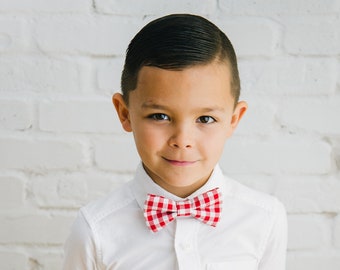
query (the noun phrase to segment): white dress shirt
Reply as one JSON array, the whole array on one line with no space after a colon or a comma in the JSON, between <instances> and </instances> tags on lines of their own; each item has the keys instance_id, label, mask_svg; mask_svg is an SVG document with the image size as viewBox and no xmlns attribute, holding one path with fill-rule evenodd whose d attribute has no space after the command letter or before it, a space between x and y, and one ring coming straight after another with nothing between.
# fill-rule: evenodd
<instances>
[{"instance_id":1,"label":"white dress shirt","mask_svg":"<svg viewBox=\"0 0 340 270\"><path fill-rule=\"evenodd\" d=\"M236 270L285 270L287 230L285 209L281 203L273 197L250 189L231 179L224 176L217 165L215 169L207 183L201 188L187 198L191 198L214 188L219 187L222 194L222 211L221 218L216 227L209 226L191 217L179 217L157 233L153 233L146 225L143 213L144 202L148 193L159 195L175 200L184 200L166 191L152 181L140 164L137 170L134 179L113 192L104 198L89 204L81 209L74 224L69 238L65 245L65 253L64 270L106 269L113 270L175 270L227 269Z\"/></svg>"}]
</instances>

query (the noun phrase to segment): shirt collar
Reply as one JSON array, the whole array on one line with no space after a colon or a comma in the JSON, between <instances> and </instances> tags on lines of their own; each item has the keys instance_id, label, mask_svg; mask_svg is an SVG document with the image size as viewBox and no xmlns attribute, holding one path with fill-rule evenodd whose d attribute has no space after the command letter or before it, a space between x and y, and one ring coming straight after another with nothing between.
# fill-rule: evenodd
<instances>
[{"instance_id":1,"label":"shirt collar","mask_svg":"<svg viewBox=\"0 0 340 270\"><path fill-rule=\"evenodd\" d=\"M143 210L144 206L144 203L149 193L165 197L177 201L185 200L167 191L155 183L149 176L144 169L142 163L140 163L136 171L135 176L133 180L132 190L137 201L139 205ZM222 195L222 199L227 190L227 183L219 166L220 165L216 165L211 175L206 183L199 189L187 197L189 199L215 188L219 188Z\"/></svg>"}]
</instances>

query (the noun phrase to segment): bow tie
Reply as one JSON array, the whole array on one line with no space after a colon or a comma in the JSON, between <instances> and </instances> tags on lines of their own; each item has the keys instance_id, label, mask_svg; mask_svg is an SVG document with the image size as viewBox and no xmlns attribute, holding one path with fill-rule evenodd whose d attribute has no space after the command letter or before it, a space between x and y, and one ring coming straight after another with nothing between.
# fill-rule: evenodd
<instances>
[{"instance_id":1,"label":"bow tie","mask_svg":"<svg viewBox=\"0 0 340 270\"><path fill-rule=\"evenodd\" d=\"M211 226L215 227L220 218L221 208L221 203L220 199L221 195L217 187L216 188L191 199L187 199L183 201L176 201L160 196L150 194L149 193L144 205L144 217L145 217L147 226L154 232L161 230L165 226L172 221L178 216L191 216Z\"/></svg>"}]
</instances>

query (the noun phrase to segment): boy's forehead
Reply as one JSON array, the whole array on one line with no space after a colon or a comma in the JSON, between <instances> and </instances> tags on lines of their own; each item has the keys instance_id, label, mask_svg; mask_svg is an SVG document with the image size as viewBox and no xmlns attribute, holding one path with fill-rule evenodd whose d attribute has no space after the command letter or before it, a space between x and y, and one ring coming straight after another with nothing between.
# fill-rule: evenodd
<instances>
[{"instance_id":1,"label":"boy's forehead","mask_svg":"<svg viewBox=\"0 0 340 270\"><path fill-rule=\"evenodd\" d=\"M217 62L203 65L198 65L192 66L179 70L171 70L150 66L144 66L140 70L136 89L130 92L131 97L138 100L143 107L157 106L161 103L164 106L177 98L192 100L200 101L201 106L219 108L224 107L225 101L233 100L231 93L231 86L229 66L224 63Z\"/></svg>"},{"instance_id":2,"label":"boy's forehead","mask_svg":"<svg viewBox=\"0 0 340 270\"><path fill-rule=\"evenodd\" d=\"M167 79L175 76L179 78L186 76L189 73L199 73L200 76L208 76L214 74L216 74L216 70L223 70L218 74L222 77L219 78L223 80L229 80L231 83L231 70L228 61L219 61L215 60L208 63L203 63L189 66L181 68L173 69L169 68L169 69L162 68L155 66L142 66L138 73L137 88L138 84L152 83L156 79L166 80ZM215 79L219 77L214 76Z\"/></svg>"}]
</instances>

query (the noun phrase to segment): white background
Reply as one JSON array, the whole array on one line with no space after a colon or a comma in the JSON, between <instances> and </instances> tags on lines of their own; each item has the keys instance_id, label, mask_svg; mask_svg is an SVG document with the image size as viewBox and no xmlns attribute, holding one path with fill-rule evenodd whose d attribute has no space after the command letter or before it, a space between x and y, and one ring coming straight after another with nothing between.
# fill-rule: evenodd
<instances>
[{"instance_id":1,"label":"white background","mask_svg":"<svg viewBox=\"0 0 340 270\"><path fill-rule=\"evenodd\" d=\"M118 90L125 50L130 40L142 26L153 19L169 13L193 13L205 16L218 25L230 38L237 52L242 84L242 96L249 104L249 110L234 136L227 144L221 163L224 172L253 188L275 195L284 203L289 214L288 270L340 270L340 9L340 0L274 0L270 1L232 0L228 1L150 0L0 0L0 270L56 270L61 268L62 247L78 208L129 180L139 160L131 136L123 133L111 104L111 95Z\"/></svg>"}]
</instances>

